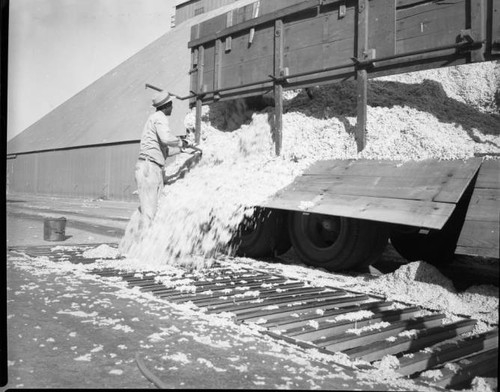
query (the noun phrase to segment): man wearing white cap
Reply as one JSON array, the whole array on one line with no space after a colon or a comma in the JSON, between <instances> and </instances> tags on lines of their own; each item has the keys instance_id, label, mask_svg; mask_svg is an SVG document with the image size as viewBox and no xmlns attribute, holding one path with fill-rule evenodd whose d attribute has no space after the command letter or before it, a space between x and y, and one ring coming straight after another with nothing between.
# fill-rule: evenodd
<instances>
[{"instance_id":1,"label":"man wearing white cap","mask_svg":"<svg viewBox=\"0 0 500 392\"><path fill-rule=\"evenodd\" d=\"M167 156L179 153L183 145L182 139L172 134L169 124L169 117L172 111L172 96L167 92L163 91L155 94L152 105L157 109L147 120L142 133L140 145L140 151L138 161L135 168L135 176L138 188L142 225L142 229L149 227L156 213L158 200L163 184L163 169Z\"/></svg>"}]
</instances>

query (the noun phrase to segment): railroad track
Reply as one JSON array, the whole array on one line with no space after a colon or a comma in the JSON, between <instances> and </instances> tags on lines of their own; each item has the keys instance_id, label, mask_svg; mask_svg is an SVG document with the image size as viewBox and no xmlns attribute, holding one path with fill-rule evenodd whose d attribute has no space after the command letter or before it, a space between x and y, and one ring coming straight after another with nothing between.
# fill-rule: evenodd
<instances>
[{"instance_id":1,"label":"railroad track","mask_svg":"<svg viewBox=\"0 0 500 392\"><path fill-rule=\"evenodd\" d=\"M216 265L203 273L187 272L175 278L169 277L167 285L158 280L158 274L154 272L128 272L110 268L91 271L102 277L119 277L132 286L175 304L191 303L208 313L221 313L230 314L236 322L259 324L272 337L331 354L342 352L352 360L363 360L367 369L388 355L395 356L399 362L396 371L419 382L451 389L467 388L475 376L498 378L498 328L486 333L471 335L477 321L465 317L455 322L443 323L446 318L444 314L409 305L387 301L383 298L349 291L333 287L314 287L304 282L265 271L242 268L234 269ZM74 263L92 263L96 260L82 257L84 246L53 251L47 246L8 249L23 252L31 256L47 256L54 260L69 260Z\"/></svg>"}]
</instances>

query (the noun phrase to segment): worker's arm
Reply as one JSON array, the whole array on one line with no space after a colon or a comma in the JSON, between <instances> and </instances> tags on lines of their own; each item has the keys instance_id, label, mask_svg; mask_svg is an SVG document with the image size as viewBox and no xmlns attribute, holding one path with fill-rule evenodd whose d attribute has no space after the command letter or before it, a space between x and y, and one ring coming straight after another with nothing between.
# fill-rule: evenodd
<instances>
[{"instance_id":1,"label":"worker's arm","mask_svg":"<svg viewBox=\"0 0 500 392\"><path fill-rule=\"evenodd\" d=\"M155 120L155 125L158 137L162 143L170 148L176 148L180 149L183 145L181 139L178 137L173 135L170 130L169 124L167 119L160 119Z\"/></svg>"}]
</instances>

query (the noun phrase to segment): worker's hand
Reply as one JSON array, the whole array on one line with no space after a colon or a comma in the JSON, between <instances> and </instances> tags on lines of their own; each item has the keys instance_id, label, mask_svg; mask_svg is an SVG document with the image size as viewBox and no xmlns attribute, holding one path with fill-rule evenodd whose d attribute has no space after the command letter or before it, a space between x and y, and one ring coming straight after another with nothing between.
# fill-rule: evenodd
<instances>
[{"instance_id":1,"label":"worker's hand","mask_svg":"<svg viewBox=\"0 0 500 392\"><path fill-rule=\"evenodd\" d=\"M179 138L179 146L180 152L183 152L185 148L185 141L181 138Z\"/></svg>"}]
</instances>

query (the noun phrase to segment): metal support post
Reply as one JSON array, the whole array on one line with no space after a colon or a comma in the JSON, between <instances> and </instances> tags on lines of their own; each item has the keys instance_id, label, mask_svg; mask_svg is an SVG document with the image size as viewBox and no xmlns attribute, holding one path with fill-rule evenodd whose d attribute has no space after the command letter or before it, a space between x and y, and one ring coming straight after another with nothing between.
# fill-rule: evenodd
<instances>
[{"instance_id":1,"label":"metal support post","mask_svg":"<svg viewBox=\"0 0 500 392\"><path fill-rule=\"evenodd\" d=\"M471 31L473 40L481 42L485 39L487 35L486 28L487 24L486 9L487 5L485 4L485 0L471 0L470 7ZM480 62L485 61L484 50L484 46L482 46L477 49L471 51L471 60L474 62Z\"/></svg>"},{"instance_id":2,"label":"metal support post","mask_svg":"<svg viewBox=\"0 0 500 392\"><path fill-rule=\"evenodd\" d=\"M202 44L198 49L197 79L197 92L198 94L196 98L196 109L195 132L195 143L198 144L201 138L201 125L202 103L202 98L201 94L203 93L203 80L204 58L204 48Z\"/></svg>"},{"instance_id":3,"label":"metal support post","mask_svg":"<svg viewBox=\"0 0 500 392\"><path fill-rule=\"evenodd\" d=\"M368 78L366 69L362 69L357 71L357 122L355 132L355 139L357 144L357 148L358 152L362 151L366 144L366 135L367 113L367 91L368 85L367 80Z\"/></svg>"},{"instance_id":4,"label":"metal support post","mask_svg":"<svg viewBox=\"0 0 500 392\"><path fill-rule=\"evenodd\" d=\"M214 97L214 101L218 100L220 97L219 91L220 87L221 73L221 66L223 50L222 49L222 40L218 38L215 42L214 61L214 76L213 85Z\"/></svg>"},{"instance_id":5,"label":"metal support post","mask_svg":"<svg viewBox=\"0 0 500 392\"><path fill-rule=\"evenodd\" d=\"M275 80L274 85L275 112L274 131L274 138L276 155L278 156L281 154L282 142L282 132L283 122L282 118L283 112L283 87L280 81ZM279 19L275 21L274 58L274 75L276 79L283 75L283 64L284 60L283 53L284 40L283 27L283 21Z\"/></svg>"},{"instance_id":6,"label":"metal support post","mask_svg":"<svg viewBox=\"0 0 500 392\"><path fill-rule=\"evenodd\" d=\"M368 80L366 68L357 67L357 81L358 85L357 90L357 122L355 132L355 137L358 152L362 151L366 144L367 103L367 96ZM367 54L368 42L368 20L369 0L358 0L358 18L357 29L358 59L364 60Z\"/></svg>"}]
</instances>

